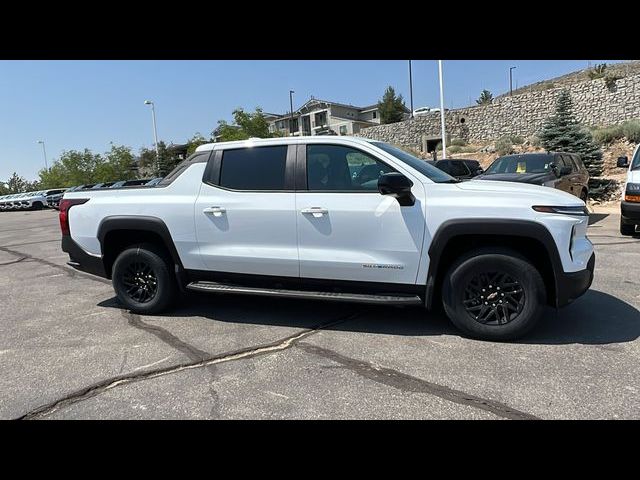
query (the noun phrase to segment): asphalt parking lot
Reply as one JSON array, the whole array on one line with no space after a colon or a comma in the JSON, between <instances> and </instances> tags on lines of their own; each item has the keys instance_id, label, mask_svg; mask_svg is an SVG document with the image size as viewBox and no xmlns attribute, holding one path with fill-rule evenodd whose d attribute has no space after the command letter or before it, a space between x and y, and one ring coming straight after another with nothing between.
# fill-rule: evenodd
<instances>
[{"instance_id":1,"label":"asphalt parking lot","mask_svg":"<svg viewBox=\"0 0 640 480\"><path fill-rule=\"evenodd\" d=\"M528 338L515 343L492 343L463 338L441 314L427 314L419 308L370 307L359 305L235 296L189 295L176 310L164 316L140 317L119 308L109 281L80 273L66 266L67 256L61 251L57 211L0 212L0 400L0 418L59 419L374 419L640 419L640 239L619 236L617 214L593 216L589 234L596 247L596 273L590 292L559 312L549 308L540 326Z\"/></svg>"}]
</instances>

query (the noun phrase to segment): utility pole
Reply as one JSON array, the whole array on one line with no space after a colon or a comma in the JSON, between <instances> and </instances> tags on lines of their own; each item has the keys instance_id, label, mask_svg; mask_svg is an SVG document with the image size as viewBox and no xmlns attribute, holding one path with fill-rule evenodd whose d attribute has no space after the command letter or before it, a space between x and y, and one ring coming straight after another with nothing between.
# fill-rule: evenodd
<instances>
[{"instance_id":1,"label":"utility pole","mask_svg":"<svg viewBox=\"0 0 640 480\"><path fill-rule=\"evenodd\" d=\"M151 105L152 117L154 136L156 156L156 166L157 174L160 174L160 160L158 143L158 139L156 123L155 108L154 102L149 100L145 100L144 105Z\"/></svg>"},{"instance_id":2,"label":"utility pole","mask_svg":"<svg viewBox=\"0 0 640 480\"><path fill-rule=\"evenodd\" d=\"M411 118L414 118L414 109L413 98L412 77L412 61L410 60L408 61L409 67L409 71L410 101L411 114Z\"/></svg>"},{"instance_id":3,"label":"utility pole","mask_svg":"<svg viewBox=\"0 0 640 480\"><path fill-rule=\"evenodd\" d=\"M518 67L512 66L509 70L509 75L510 93L510 97L512 94L512 90L513 92L512 85L512 70Z\"/></svg>"},{"instance_id":4,"label":"utility pole","mask_svg":"<svg viewBox=\"0 0 640 480\"><path fill-rule=\"evenodd\" d=\"M442 159L446 159L446 142L445 121L444 98L443 81L442 60L438 61L439 72L440 94L440 102L441 124L442 139L443 155Z\"/></svg>"},{"instance_id":5,"label":"utility pole","mask_svg":"<svg viewBox=\"0 0 640 480\"><path fill-rule=\"evenodd\" d=\"M293 102L292 97L295 92L292 90L289 91L290 99L290 124L289 128L291 137L293 134Z\"/></svg>"},{"instance_id":6,"label":"utility pole","mask_svg":"<svg viewBox=\"0 0 640 480\"><path fill-rule=\"evenodd\" d=\"M36 143L42 144L44 158L45 168L48 172L47 156L46 155L45 142L42 140L40 140Z\"/></svg>"}]
</instances>

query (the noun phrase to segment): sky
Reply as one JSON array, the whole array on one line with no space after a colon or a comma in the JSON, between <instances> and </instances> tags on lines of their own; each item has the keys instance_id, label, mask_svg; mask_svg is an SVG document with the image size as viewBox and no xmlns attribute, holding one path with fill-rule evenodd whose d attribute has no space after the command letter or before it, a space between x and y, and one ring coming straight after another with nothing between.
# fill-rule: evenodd
<instances>
[{"instance_id":1,"label":"sky","mask_svg":"<svg viewBox=\"0 0 640 480\"><path fill-rule=\"evenodd\" d=\"M230 61L107 61L94 61L0 61L0 181L6 181L14 171L30 180L38 179L38 170L44 167L44 154L39 140L44 140L49 166L63 151L89 149L96 153L108 151L111 143L132 147L136 154L142 146L151 147L154 141L150 107L143 103L148 98L155 103L159 139L169 143L184 143L198 131L207 138L219 120L232 121L232 111L239 106L251 111L257 106L270 113L285 113L289 111L289 90L294 90L294 110L312 97L361 106L375 104L389 84L409 102L408 60L373 61L329 60L293 61ZM482 89L489 89L495 96L509 91L509 67L514 66L513 77L514 88L585 68L590 64L618 62L610 60L498 60L456 60L443 63L446 108L457 108L474 104ZM413 108L440 105L437 60L413 60Z\"/></svg>"}]
</instances>

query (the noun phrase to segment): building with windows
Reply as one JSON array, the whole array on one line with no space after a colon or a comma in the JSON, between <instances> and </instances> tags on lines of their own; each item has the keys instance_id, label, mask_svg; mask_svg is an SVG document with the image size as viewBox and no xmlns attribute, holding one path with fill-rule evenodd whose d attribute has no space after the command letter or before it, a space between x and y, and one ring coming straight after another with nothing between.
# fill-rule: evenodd
<instances>
[{"instance_id":1,"label":"building with windows","mask_svg":"<svg viewBox=\"0 0 640 480\"><path fill-rule=\"evenodd\" d=\"M284 135L302 135L306 136L313 135L353 135L358 133L363 129L371 126L380 125L380 117L377 104L361 107L312 98L294 112L269 118L269 126L271 133L279 132ZM410 117L410 111L406 108L406 117Z\"/></svg>"}]
</instances>

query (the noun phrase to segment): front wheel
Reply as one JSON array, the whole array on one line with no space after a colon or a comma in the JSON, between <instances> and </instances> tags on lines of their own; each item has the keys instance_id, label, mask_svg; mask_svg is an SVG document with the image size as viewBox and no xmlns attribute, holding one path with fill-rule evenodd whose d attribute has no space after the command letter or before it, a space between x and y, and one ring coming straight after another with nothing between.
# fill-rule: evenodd
<instances>
[{"instance_id":1,"label":"front wheel","mask_svg":"<svg viewBox=\"0 0 640 480\"><path fill-rule=\"evenodd\" d=\"M129 248L120 253L113 265L112 283L119 301L128 309L135 313L146 314L152 314L159 313L167 309L174 301L178 292L176 281L172 273L173 264L165 253L154 245L146 244L140 244Z\"/></svg>"},{"instance_id":2,"label":"front wheel","mask_svg":"<svg viewBox=\"0 0 640 480\"><path fill-rule=\"evenodd\" d=\"M533 328L538 321L546 303L546 293L544 283L540 274L534 266L515 252L504 249L491 249L471 252L452 265L443 281L442 300L446 314L455 325L465 333L473 337L489 340L510 340L523 336Z\"/></svg>"},{"instance_id":3,"label":"front wheel","mask_svg":"<svg viewBox=\"0 0 640 480\"><path fill-rule=\"evenodd\" d=\"M621 235L627 236L631 236L635 234L635 225L631 224L627 224L623 223L622 218L620 221L620 231Z\"/></svg>"}]
</instances>

